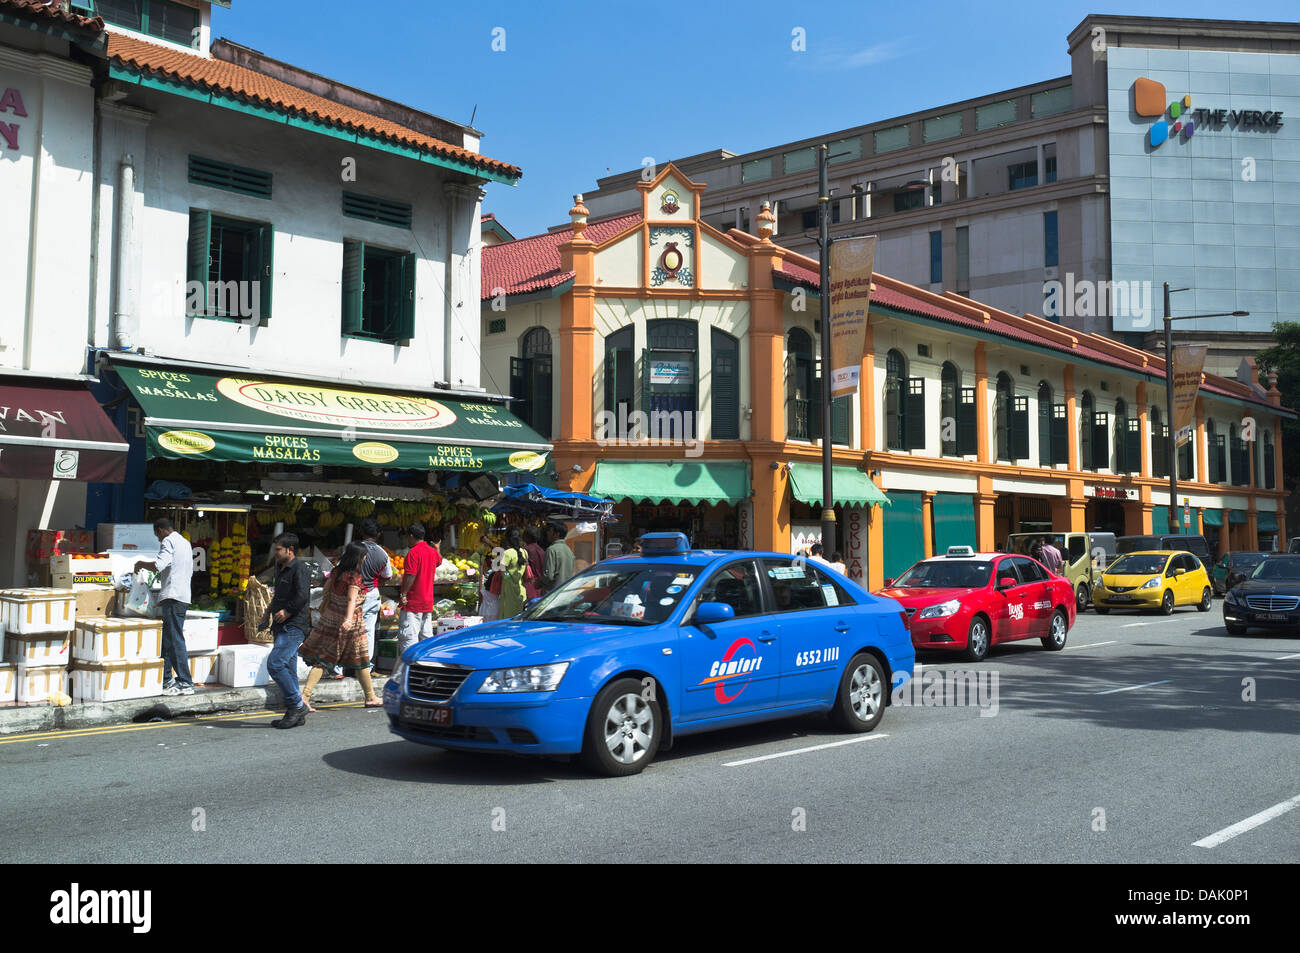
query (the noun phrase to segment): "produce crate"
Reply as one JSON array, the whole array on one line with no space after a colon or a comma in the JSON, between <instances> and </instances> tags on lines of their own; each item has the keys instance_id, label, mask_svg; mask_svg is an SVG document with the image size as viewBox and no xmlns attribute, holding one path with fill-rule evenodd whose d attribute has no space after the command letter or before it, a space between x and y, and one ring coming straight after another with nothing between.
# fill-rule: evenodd
<instances>
[{"instance_id":1,"label":"produce crate","mask_svg":"<svg viewBox=\"0 0 1300 953\"><path fill-rule=\"evenodd\" d=\"M219 675L219 652L215 651L190 653L188 659L189 669L192 682L196 685L214 685L218 683Z\"/></svg>"},{"instance_id":2,"label":"produce crate","mask_svg":"<svg viewBox=\"0 0 1300 953\"><path fill-rule=\"evenodd\" d=\"M223 646L219 651L219 683L233 687L249 687L266 685L270 681L267 664L269 659L270 645L250 644L249 645Z\"/></svg>"},{"instance_id":3,"label":"produce crate","mask_svg":"<svg viewBox=\"0 0 1300 953\"><path fill-rule=\"evenodd\" d=\"M70 590L46 588L0 590L0 620L8 634L67 633L74 628L76 609L75 593Z\"/></svg>"},{"instance_id":4,"label":"produce crate","mask_svg":"<svg viewBox=\"0 0 1300 953\"><path fill-rule=\"evenodd\" d=\"M219 642L219 613L191 610L186 613L183 629L186 648L189 653L216 652Z\"/></svg>"},{"instance_id":5,"label":"produce crate","mask_svg":"<svg viewBox=\"0 0 1300 953\"><path fill-rule=\"evenodd\" d=\"M163 660L159 658L148 659L97 662L79 661L73 662L72 673L73 689L71 693L74 701L80 703L90 701L106 702L157 696L163 692Z\"/></svg>"},{"instance_id":6,"label":"produce crate","mask_svg":"<svg viewBox=\"0 0 1300 953\"><path fill-rule=\"evenodd\" d=\"M72 643L72 659L90 663L128 661L160 658L162 654L162 621L140 618L115 618L109 619L91 618L77 621Z\"/></svg>"},{"instance_id":7,"label":"produce crate","mask_svg":"<svg viewBox=\"0 0 1300 953\"><path fill-rule=\"evenodd\" d=\"M32 666L55 665L67 666L69 659L69 644L71 632L27 635L5 633L4 638L4 658L7 662Z\"/></svg>"},{"instance_id":8,"label":"produce crate","mask_svg":"<svg viewBox=\"0 0 1300 953\"><path fill-rule=\"evenodd\" d=\"M49 703L51 695L55 693L66 693L68 676L68 667L60 665L50 666L31 666L20 664L16 666L16 701L21 705L37 705Z\"/></svg>"},{"instance_id":9,"label":"produce crate","mask_svg":"<svg viewBox=\"0 0 1300 953\"><path fill-rule=\"evenodd\" d=\"M16 665L8 662L0 662L0 704L11 704L16 702L17 678Z\"/></svg>"}]
</instances>

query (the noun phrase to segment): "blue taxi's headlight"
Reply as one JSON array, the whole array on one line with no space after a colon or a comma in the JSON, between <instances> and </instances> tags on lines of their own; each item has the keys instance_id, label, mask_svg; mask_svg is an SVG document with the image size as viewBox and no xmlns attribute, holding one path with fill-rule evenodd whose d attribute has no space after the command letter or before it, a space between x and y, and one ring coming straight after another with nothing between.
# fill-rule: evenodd
<instances>
[{"instance_id":1,"label":"blue taxi's headlight","mask_svg":"<svg viewBox=\"0 0 1300 953\"><path fill-rule=\"evenodd\" d=\"M959 600L953 599L945 602L922 609L918 614L921 619L941 618L953 615L959 610L961 604Z\"/></svg>"},{"instance_id":2,"label":"blue taxi's headlight","mask_svg":"<svg viewBox=\"0 0 1300 953\"><path fill-rule=\"evenodd\" d=\"M396 663L390 674L390 679L396 683L400 689L404 684L408 666L400 658Z\"/></svg>"},{"instance_id":3,"label":"blue taxi's headlight","mask_svg":"<svg viewBox=\"0 0 1300 953\"><path fill-rule=\"evenodd\" d=\"M478 691L482 693L538 692L556 691L570 663L561 662L545 665L502 669L491 672Z\"/></svg>"}]
</instances>

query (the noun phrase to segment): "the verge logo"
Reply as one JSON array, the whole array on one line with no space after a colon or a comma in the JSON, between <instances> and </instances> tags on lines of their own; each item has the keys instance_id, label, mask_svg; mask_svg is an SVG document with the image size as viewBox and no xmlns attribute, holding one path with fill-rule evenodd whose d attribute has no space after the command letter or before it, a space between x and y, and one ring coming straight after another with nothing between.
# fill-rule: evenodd
<instances>
[{"instance_id":1,"label":"the verge logo","mask_svg":"<svg viewBox=\"0 0 1300 953\"><path fill-rule=\"evenodd\" d=\"M51 893L50 922L57 925L100 924L130 924L136 934L147 933L151 930L151 890L81 890L78 883L73 882L69 891L61 890Z\"/></svg>"},{"instance_id":2,"label":"the verge logo","mask_svg":"<svg viewBox=\"0 0 1300 953\"><path fill-rule=\"evenodd\" d=\"M1154 291L1150 281L1109 281L1075 280L1073 273L1066 272L1064 282L1053 279L1043 283L1044 298L1043 315L1050 319L1064 317L1097 317L1108 316L1130 318L1134 328L1152 326Z\"/></svg>"}]
</instances>

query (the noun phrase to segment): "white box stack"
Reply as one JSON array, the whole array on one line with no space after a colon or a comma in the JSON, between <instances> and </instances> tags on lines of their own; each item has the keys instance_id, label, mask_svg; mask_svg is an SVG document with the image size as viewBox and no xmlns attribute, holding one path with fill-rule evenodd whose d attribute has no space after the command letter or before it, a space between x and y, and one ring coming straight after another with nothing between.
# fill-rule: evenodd
<instances>
[{"instance_id":1,"label":"white box stack","mask_svg":"<svg viewBox=\"0 0 1300 953\"><path fill-rule=\"evenodd\" d=\"M76 597L74 591L50 588L0 589L0 620L4 625L7 633L24 635L69 632L74 628Z\"/></svg>"},{"instance_id":2,"label":"white box stack","mask_svg":"<svg viewBox=\"0 0 1300 953\"><path fill-rule=\"evenodd\" d=\"M107 702L161 695L163 685L162 624L160 620L140 618L88 618L78 620L72 639L72 695L74 702Z\"/></svg>"},{"instance_id":3,"label":"white box stack","mask_svg":"<svg viewBox=\"0 0 1300 953\"><path fill-rule=\"evenodd\" d=\"M68 667L55 665L31 666L20 664L16 668L16 701L21 705L37 705L49 703L53 694L66 694L68 675Z\"/></svg>"},{"instance_id":4,"label":"white box stack","mask_svg":"<svg viewBox=\"0 0 1300 953\"><path fill-rule=\"evenodd\" d=\"M16 664L5 662L0 662L0 704L10 704L16 702L17 680Z\"/></svg>"},{"instance_id":5,"label":"white box stack","mask_svg":"<svg viewBox=\"0 0 1300 953\"><path fill-rule=\"evenodd\" d=\"M190 654L216 652L218 645L218 635L219 613L213 612L191 610L186 613L183 630L187 650Z\"/></svg>"},{"instance_id":6,"label":"white box stack","mask_svg":"<svg viewBox=\"0 0 1300 953\"><path fill-rule=\"evenodd\" d=\"M68 666L71 659L70 644L76 618L76 593L69 589L31 588L0 590L0 629L4 636L4 659L12 666L13 694L0 690L0 701L13 701L26 705L48 704L53 696L66 695L68 686Z\"/></svg>"},{"instance_id":7,"label":"white box stack","mask_svg":"<svg viewBox=\"0 0 1300 953\"><path fill-rule=\"evenodd\" d=\"M248 687L265 685L269 683L268 665L270 646L257 644L223 646L219 651L220 684L234 687Z\"/></svg>"},{"instance_id":8,"label":"white box stack","mask_svg":"<svg viewBox=\"0 0 1300 953\"><path fill-rule=\"evenodd\" d=\"M66 667L69 661L70 632L23 635L4 632L4 661L33 667L44 666L61 666Z\"/></svg>"},{"instance_id":9,"label":"white box stack","mask_svg":"<svg viewBox=\"0 0 1300 953\"><path fill-rule=\"evenodd\" d=\"M188 661L191 679L195 685L214 685L218 683L219 675L219 654L216 650L211 652L195 652L189 654Z\"/></svg>"},{"instance_id":10,"label":"white box stack","mask_svg":"<svg viewBox=\"0 0 1300 953\"><path fill-rule=\"evenodd\" d=\"M157 658L129 661L77 662L73 670L73 699L78 702L94 701L107 702L150 697L160 695L163 687L163 659Z\"/></svg>"}]
</instances>

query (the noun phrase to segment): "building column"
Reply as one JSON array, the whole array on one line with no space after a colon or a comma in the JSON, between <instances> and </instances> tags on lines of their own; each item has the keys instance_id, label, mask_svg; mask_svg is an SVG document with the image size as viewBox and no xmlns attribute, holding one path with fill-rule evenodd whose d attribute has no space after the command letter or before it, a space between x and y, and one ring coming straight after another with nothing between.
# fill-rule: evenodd
<instances>
[{"instance_id":1,"label":"building column","mask_svg":"<svg viewBox=\"0 0 1300 953\"><path fill-rule=\"evenodd\" d=\"M1277 491L1284 492L1284 476L1282 446L1282 427L1280 418L1274 418L1273 425L1274 469L1274 486ZM1283 498L1279 498L1279 516L1283 510ZM1284 541L1279 533L1279 545ZM1280 545L1281 550L1285 552L1285 547Z\"/></svg>"},{"instance_id":2,"label":"building column","mask_svg":"<svg viewBox=\"0 0 1300 953\"><path fill-rule=\"evenodd\" d=\"M1153 505L1150 498L1150 486L1142 486L1139 490L1139 501L1127 503L1124 508L1125 516L1125 522L1124 531L1125 535L1145 535L1151 533Z\"/></svg>"},{"instance_id":3,"label":"building column","mask_svg":"<svg viewBox=\"0 0 1300 953\"><path fill-rule=\"evenodd\" d=\"M974 496L976 514L977 550L981 552L992 552L998 547L995 537L995 508L997 495L992 488L992 477L988 475L977 475L977 492Z\"/></svg>"},{"instance_id":4,"label":"building column","mask_svg":"<svg viewBox=\"0 0 1300 953\"><path fill-rule=\"evenodd\" d=\"M756 551L789 552L791 543L788 482L788 470L776 456L754 456L751 460L754 520L754 547Z\"/></svg>"},{"instance_id":5,"label":"building column","mask_svg":"<svg viewBox=\"0 0 1300 953\"><path fill-rule=\"evenodd\" d=\"M977 459L983 463L993 462L990 453L990 423L987 407L988 380L987 373L986 350L984 341L976 343L975 354L976 404L977 408Z\"/></svg>"},{"instance_id":6,"label":"building column","mask_svg":"<svg viewBox=\"0 0 1300 953\"><path fill-rule=\"evenodd\" d=\"M863 358L860 370L860 405L861 415L859 448L868 451L876 449L875 413L874 354L873 328L869 313L865 329Z\"/></svg>"},{"instance_id":7,"label":"building column","mask_svg":"<svg viewBox=\"0 0 1300 953\"><path fill-rule=\"evenodd\" d=\"M922 491L922 498L923 507L922 511L923 527L923 550L925 559L935 555L935 544L933 530L933 501L936 491Z\"/></svg>"},{"instance_id":8,"label":"building column","mask_svg":"<svg viewBox=\"0 0 1300 953\"><path fill-rule=\"evenodd\" d=\"M1195 455L1196 477L1195 482L1208 483L1208 452L1203 400L1197 396L1195 403L1195 427L1194 431L1197 451Z\"/></svg>"},{"instance_id":9,"label":"building column","mask_svg":"<svg viewBox=\"0 0 1300 953\"><path fill-rule=\"evenodd\" d=\"M1070 479L1066 481L1067 487L1067 498L1069 506L1069 513L1068 532L1086 532L1088 528L1086 524L1086 512L1087 500L1083 494L1084 481L1080 479Z\"/></svg>"},{"instance_id":10,"label":"building column","mask_svg":"<svg viewBox=\"0 0 1300 953\"><path fill-rule=\"evenodd\" d=\"M1137 385L1137 408L1140 424L1140 466L1139 475L1143 477L1151 477L1150 432L1149 410L1146 397L1147 385L1144 380ZM1149 518L1146 523L1147 528L1142 533L1150 533L1150 523ZM1149 488L1146 488L1146 494L1144 498L1149 505ZM1147 514L1148 518L1150 514L1149 508Z\"/></svg>"},{"instance_id":11,"label":"building column","mask_svg":"<svg viewBox=\"0 0 1300 953\"><path fill-rule=\"evenodd\" d=\"M1231 535L1230 512L1229 508L1223 507L1221 510L1223 525L1220 529L1218 549L1218 557L1225 556L1231 549Z\"/></svg>"},{"instance_id":12,"label":"building column","mask_svg":"<svg viewBox=\"0 0 1300 953\"><path fill-rule=\"evenodd\" d=\"M884 547L883 532L884 506L871 506L867 508L868 518L868 559L867 586L869 591L876 591L884 587L883 561ZM878 477L876 481L879 488L885 492L882 480Z\"/></svg>"},{"instance_id":13,"label":"building column","mask_svg":"<svg viewBox=\"0 0 1300 953\"><path fill-rule=\"evenodd\" d=\"M1068 469L1073 472L1078 472L1080 468L1079 461L1080 450L1079 443L1079 426L1076 420L1077 403L1074 385L1074 365L1067 365L1064 371L1064 380L1066 403L1068 458Z\"/></svg>"},{"instance_id":14,"label":"building column","mask_svg":"<svg viewBox=\"0 0 1300 953\"><path fill-rule=\"evenodd\" d=\"M1257 551L1259 547L1258 542L1258 512L1256 508L1256 499L1253 492L1250 497L1249 506L1247 513L1247 524L1246 528L1247 538L1246 550L1250 551Z\"/></svg>"}]
</instances>

